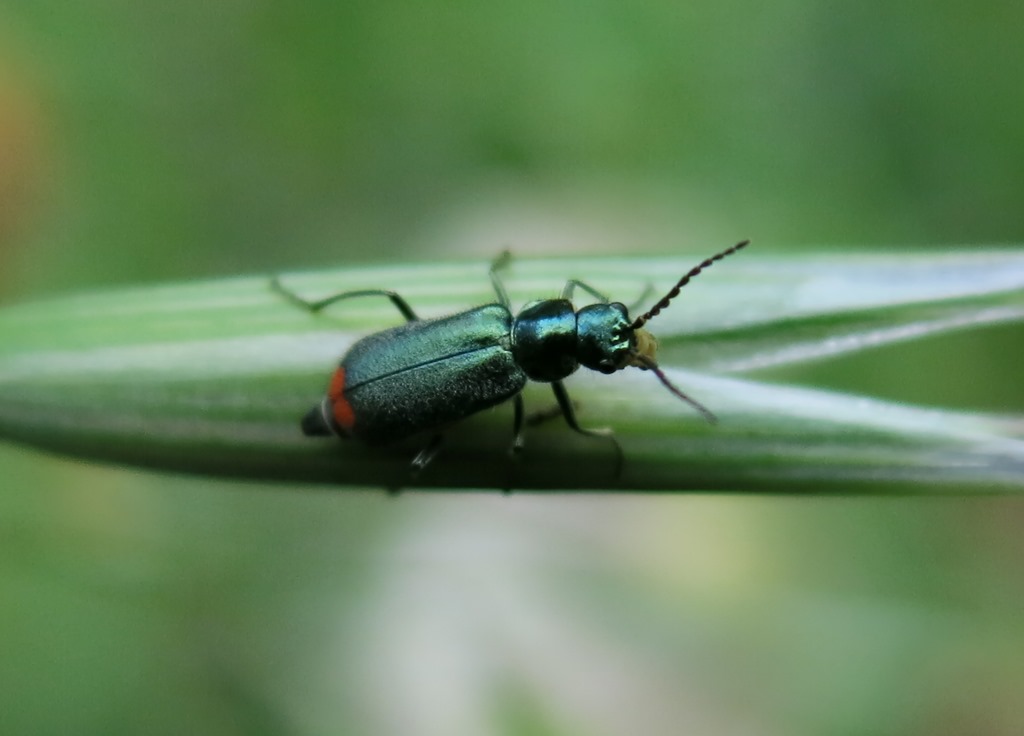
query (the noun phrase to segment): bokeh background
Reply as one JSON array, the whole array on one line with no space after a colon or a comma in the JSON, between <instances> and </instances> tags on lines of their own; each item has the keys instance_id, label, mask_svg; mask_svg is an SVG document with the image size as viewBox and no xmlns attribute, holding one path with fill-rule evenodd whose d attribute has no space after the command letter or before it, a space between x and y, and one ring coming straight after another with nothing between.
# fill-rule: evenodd
<instances>
[{"instance_id":1,"label":"bokeh background","mask_svg":"<svg viewBox=\"0 0 1024 736\"><path fill-rule=\"evenodd\" d=\"M507 245L520 254L693 253L695 259L749 236L760 250L946 247L1019 244L1024 238L1024 4L1002 2L640 2L398 3L250 0L164 2L0 0L0 299L6 302L76 289L364 262L491 255ZM1024 731L1024 504L1017 498L888 498L407 495L396 501L376 491L234 484L85 465L0 445L0 734L1018 734ZM1022 411L1021 328L1005 327L876 351L772 377L966 409Z\"/></svg>"}]
</instances>

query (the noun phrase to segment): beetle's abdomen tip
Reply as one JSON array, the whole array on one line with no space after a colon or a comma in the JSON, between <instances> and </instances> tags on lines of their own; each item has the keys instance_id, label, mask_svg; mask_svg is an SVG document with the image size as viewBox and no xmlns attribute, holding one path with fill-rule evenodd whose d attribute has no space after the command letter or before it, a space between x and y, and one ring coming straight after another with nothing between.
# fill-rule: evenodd
<instances>
[{"instance_id":1,"label":"beetle's abdomen tip","mask_svg":"<svg viewBox=\"0 0 1024 736\"><path fill-rule=\"evenodd\" d=\"M335 434L327 423L324 416L321 405L318 404L309 411L303 418L301 422L302 431L305 436L329 436Z\"/></svg>"}]
</instances>

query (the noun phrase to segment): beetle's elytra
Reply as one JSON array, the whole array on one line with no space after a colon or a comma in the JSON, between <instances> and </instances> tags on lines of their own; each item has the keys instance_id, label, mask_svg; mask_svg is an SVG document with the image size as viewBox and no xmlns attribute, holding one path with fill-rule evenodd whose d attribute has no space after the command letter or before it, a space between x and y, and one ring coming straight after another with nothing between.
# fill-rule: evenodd
<instances>
[{"instance_id":1,"label":"beetle's elytra","mask_svg":"<svg viewBox=\"0 0 1024 736\"><path fill-rule=\"evenodd\" d=\"M441 318L422 320L398 293L381 289L342 292L318 301L306 301L274 280L273 287L292 302L313 314L344 299L371 296L388 298L405 318L407 323L363 337L345 354L331 379L326 396L302 419L301 428L307 436L335 435L376 445L399 441L415 434L435 432L427 445L412 462L416 473L433 460L440 448L442 427L510 399L514 401L513 451L523 447L524 411L521 393L528 380L550 383L561 413L572 430L585 435L612 438L610 431L581 428L562 380L582 366L608 374L633 366L652 371L669 391L698 410L708 421L715 421L713 413L670 383L655 361L656 340L643 326L664 309L688 282L711 264L744 248L750 241L743 241L695 265L665 296L639 317L631 319L624 304L611 301L585 283L568 280L559 299L533 301L514 316L499 273L511 257L505 251L491 264L490 277L499 301ZM571 300L578 287L597 301L576 311Z\"/></svg>"}]
</instances>

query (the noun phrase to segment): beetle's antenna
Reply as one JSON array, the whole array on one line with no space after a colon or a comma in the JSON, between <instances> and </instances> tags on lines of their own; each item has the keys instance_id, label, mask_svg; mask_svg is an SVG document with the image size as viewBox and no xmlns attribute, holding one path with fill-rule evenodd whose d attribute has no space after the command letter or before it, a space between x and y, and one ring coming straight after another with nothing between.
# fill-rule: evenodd
<instances>
[{"instance_id":1,"label":"beetle's antenna","mask_svg":"<svg viewBox=\"0 0 1024 736\"><path fill-rule=\"evenodd\" d=\"M641 327L648 321L659 314L661 310L668 306L671 301L679 294L681 289L692 279L714 263L736 252L749 245L750 240L745 240L705 260L685 274L669 292L647 312L635 319L631 326L634 330Z\"/></svg>"},{"instance_id":2,"label":"beetle's antenna","mask_svg":"<svg viewBox=\"0 0 1024 736\"><path fill-rule=\"evenodd\" d=\"M707 408L700 403L683 392L674 385L654 360L642 354L634 354L635 364L644 369L651 370L666 388L679 398L694 407L710 424L717 424L717 417Z\"/></svg>"}]
</instances>

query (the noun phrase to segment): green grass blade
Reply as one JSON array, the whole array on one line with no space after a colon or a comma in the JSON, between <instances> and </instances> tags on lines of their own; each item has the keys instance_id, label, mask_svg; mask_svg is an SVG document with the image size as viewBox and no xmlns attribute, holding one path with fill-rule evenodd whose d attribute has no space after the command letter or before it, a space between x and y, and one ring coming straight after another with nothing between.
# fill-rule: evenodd
<instances>
[{"instance_id":1,"label":"green grass blade","mask_svg":"<svg viewBox=\"0 0 1024 736\"><path fill-rule=\"evenodd\" d=\"M715 374L836 353L832 341L841 338L844 350L1000 320L1020 320L1024 255L1011 252L921 256L737 257L701 275L651 326L663 344L662 362L679 385L713 409L721 421L709 426L647 373L631 370L609 378L582 371L567 382L585 427L613 426L627 456L623 475L614 477L615 455L609 442L575 435L557 420L531 430L520 462L506 459L512 424L509 406L482 413L452 429L441 457L413 484L407 466L419 443L380 449L301 436L297 420L318 399L338 358L358 336L402 321L386 299L353 300L314 317L281 300L263 277L109 291L15 305L0 310L0 437L77 457L186 472L252 479L395 487L686 490L715 489L828 492L1017 490L1024 487L1024 440L1021 419L900 406L832 393L727 378ZM395 267L285 276L286 283L310 299L351 288L389 287L401 292L423 317L442 314L491 300L485 264L478 263ZM507 277L515 301L555 295L567 276L579 277L627 303L642 292L652 273L659 291L693 264L678 258L586 261L516 261ZM526 391L529 408L547 408L554 402L547 387L538 384Z\"/></svg>"}]
</instances>

